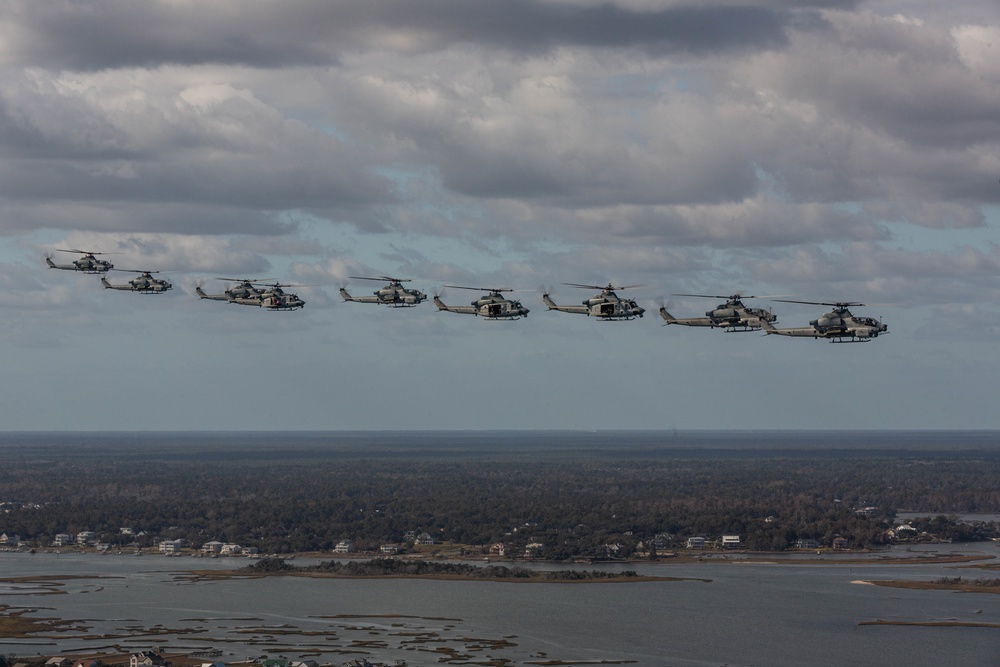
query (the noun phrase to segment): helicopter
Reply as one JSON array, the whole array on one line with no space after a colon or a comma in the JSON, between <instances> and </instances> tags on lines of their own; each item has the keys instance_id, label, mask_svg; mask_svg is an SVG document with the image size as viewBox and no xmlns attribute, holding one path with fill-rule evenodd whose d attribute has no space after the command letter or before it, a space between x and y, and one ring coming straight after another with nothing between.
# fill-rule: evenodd
<instances>
[{"instance_id":1,"label":"helicopter","mask_svg":"<svg viewBox=\"0 0 1000 667\"><path fill-rule=\"evenodd\" d=\"M195 290L198 296L202 299L216 300L232 302L236 299L251 300L260 296L264 292L254 285L265 279L239 279L217 278L219 280L241 283L228 289L221 294L206 294L200 285L196 285ZM259 305L257 304L243 304L246 305Z\"/></svg>"},{"instance_id":2,"label":"helicopter","mask_svg":"<svg viewBox=\"0 0 1000 667\"><path fill-rule=\"evenodd\" d=\"M128 271L141 274L126 284L113 284L108 282L106 277L102 276L101 281L105 288L130 291L149 294L159 294L171 289L172 285L169 281L158 279L152 276L153 273L160 273L156 271L128 270L122 269L111 269L118 271Z\"/></svg>"},{"instance_id":3,"label":"helicopter","mask_svg":"<svg viewBox=\"0 0 1000 667\"><path fill-rule=\"evenodd\" d=\"M407 289L402 286L402 282L410 282L410 279L401 279L384 276L373 278L367 277L349 276L353 279L380 281L388 281L389 284L374 292L374 296L352 297L343 286L339 289L340 294L345 301L352 301L362 303L372 303L381 304L393 307L413 307L426 300L426 294L418 290L412 289Z\"/></svg>"},{"instance_id":4,"label":"helicopter","mask_svg":"<svg viewBox=\"0 0 1000 667\"><path fill-rule=\"evenodd\" d=\"M480 288L446 285L445 287L487 292L469 306L448 306L435 294L434 302L439 311L444 311L481 316L487 319L496 320L504 319L515 320L528 315L529 309L523 306L520 301L507 299L502 296L502 292L511 292L516 291L508 288Z\"/></svg>"},{"instance_id":5,"label":"helicopter","mask_svg":"<svg viewBox=\"0 0 1000 667\"><path fill-rule=\"evenodd\" d=\"M748 308L742 303L742 299L759 298L754 296L744 296L738 293L733 295L727 296L692 294L674 294L674 296L697 297L726 299L726 302L707 312L705 317L683 318L674 318L662 304L659 310L660 315L667 325L674 324L697 327L725 328L727 332L747 331L760 330L762 321L772 323L778 319L770 310L759 308Z\"/></svg>"},{"instance_id":6,"label":"helicopter","mask_svg":"<svg viewBox=\"0 0 1000 667\"><path fill-rule=\"evenodd\" d=\"M548 309L597 317L603 320L629 320L643 316L645 309L639 306L635 300L621 298L614 291L637 287L640 285L616 286L610 283L604 286L569 283L562 283L566 285L581 288L599 289L601 292L582 302L581 306L558 305L552 300L547 292L542 295L542 300Z\"/></svg>"},{"instance_id":7,"label":"helicopter","mask_svg":"<svg viewBox=\"0 0 1000 667\"><path fill-rule=\"evenodd\" d=\"M295 294L284 292L280 283L261 283L261 285L269 288L258 295L257 297L248 299L247 301L253 301L248 305L256 305L271 310L295 310L304 307L305 302ZM242 299L232 299L237 303L243 303ZM293 287L296 285L285 285L285 287Z\"/></svg>"},{"instance_id":8,"label":"helicopter","mask_svg":"<svg viewBox=\"0 0 1000 667\"><path fill-rule=\"evenodd\" d=\"M104 253L73 249L56 249L61 252L82 253L84 256L74 261L70 264L58 265L53 262L50 256L46 256L46 262L49 268L65 270L78 271L91 274L105 273L114 268L113 264L106 260L97 259L96 255L109 254L119 254L117 253Z\"/></svg>"},{"instance_id":9,"label":"helicopter","mask_svg":"<svg viewBox=\"0 0 1000 667\"><path fill-rule=\"evenodd\" d=\"M887 325L871 317L857 317L850 312L849 307L860 307L866 304L855 302L815 302L775 299L780 302L832 306L833 310L810 322L810 327L787 328L777 329L770 321L760 320L765 333L794 337L826 338L833 342L867 342L883 333L888 333Z\"/></svg>"}]
</instances>

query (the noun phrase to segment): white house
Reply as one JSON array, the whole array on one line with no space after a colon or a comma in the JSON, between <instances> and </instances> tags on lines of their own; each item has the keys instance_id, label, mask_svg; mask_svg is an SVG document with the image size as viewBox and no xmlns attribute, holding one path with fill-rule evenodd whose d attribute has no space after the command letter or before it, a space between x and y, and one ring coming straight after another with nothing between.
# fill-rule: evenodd
<instances>
[{"instance_id":1,"label":"white house","mask_svg":"<svg viewBox=\"0 0 1000 667\"><path fill-rule=\"evenodd\" d=\"M686 544L686 548L691 549L705 549L705 537L698 536L696 537L688 537Z\"/></svg>"},{"instance_id":2,"label":"white house","mask_svg":"<svg viewBox=\"0 0 1000 667\"><path fill-rule=\"evenodd\" d=\"M333 550L334 553L350 553L354 551L354 544L352 540L348 539L344 539L337 543Z\"/></svg>"},{"instance_id":3,"label":"white house","mask_svg":"<svg viewBox=\"0 0 1000 667\"><path fill-rule=\"evenodd\" d=\"M720 544L722 548L738 548L741 543L739 535L722 535L721 539Z\"/></svg>"},{"instance_id":4,"label":"white house","mask_svg":"<svg viewBox=\"0 0 1000 667\"><path fill-rule=\"evenodd\" d=\"M65 546L74 542L74 536L70 534L64 533L56 534L52 543L56 546Z\"/></svg>"}]
</instances>

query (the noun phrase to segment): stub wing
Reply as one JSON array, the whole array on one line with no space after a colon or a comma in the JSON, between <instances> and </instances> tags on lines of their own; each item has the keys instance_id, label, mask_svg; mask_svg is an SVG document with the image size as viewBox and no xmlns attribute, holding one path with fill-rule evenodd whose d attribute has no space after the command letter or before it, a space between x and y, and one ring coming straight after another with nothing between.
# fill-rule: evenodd
<instances>
[{"instance_id":1,"label":"stub wing","mask_svg":"<svg viewBox=\"0 0 1000 667\"><path fill-rule=\"evenodd\" d=\"M434 297L434 302L439 311L445 311L463 314L479 315L478 309L472 306L448 306L437 296Z\"/></svg>"},{"instance_id":2,"label":"stub wing","mask_svg":"<svg viewBox=\"0 0 1000 667\"><path fill-rule=\"evenodd\" d=\"M548 310L553 310L570 313L589 315L591 310L586 306L578 306L558 305L550 298L548 294L543 294L542 297L543 302Z\"/></svg>"}]
</instances>

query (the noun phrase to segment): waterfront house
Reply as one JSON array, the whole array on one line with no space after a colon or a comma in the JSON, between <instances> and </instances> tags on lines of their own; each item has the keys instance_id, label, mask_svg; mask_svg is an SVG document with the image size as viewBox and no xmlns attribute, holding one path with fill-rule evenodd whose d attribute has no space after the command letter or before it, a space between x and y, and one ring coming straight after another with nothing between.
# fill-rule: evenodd
<instances>
[{"instance_id":1,"label":"waterfront house","mask_svg":"<svg viewBox=\"0 0 1000 667\"><path fill-rule=\"evenodd\" d=\"M417 545L423 545L427 546L436 544L435 538L428 533L425 532L418 535L415 541Z\"/></svg>"},{"instance_id":2,"label":"waterfront house","mask_svg":"<svg viewBox=\"0 0 1000 667\"><path fill-rule=\"evenodd\" d=\"M507 552L507 544L500 542L492 544L489 548L489 554L500 557L505 557Z\"/></svg>"},{"instance_id":3,"label":"waterfront house","mask_svg":"<svg viewBox=\"0 0 1000 667\"><path fill-rule=\"evenodd\" d=\"M832 545L834 549L848 549L848 540L843 537L837 537L832 540Z\"/></svg>"},{"instance_id":4,"label":"waterfront house","mask_svg":"<svg viewBox=\"0 0 1000 667\"><path fill-rule=\"evenodd\" d=\"M741 544L740 535L722 535L720 543L721 548L725 549L732 548L739 548Z\"/></svg>"},{"instance_id":5,"label":"waterfront house","mask_svg":"<svg viewBox=\"0 0 1000 667\"><path fill-rule=\"evenodd\" d=\"M819 544L818 540L809 538L799 538L794 544L795 549L818 549L820 545Z\"/></svg>"},{"instance_id":6,"label":"waterfront house","mask_svg":"<svg viewBox=\"0 0 1000 667\"><path fill-rule=\"evenodd\" d=\"M0 537L0 545L8 546L12 546L17 547L20 543L20 535L10 535L3 533Z\"/></svg>"},{"instance_id":7,"label":"waterfront house","mask_svg":"<svg viewBox=\"0 0 1000 667\"><path fill-rule=\"evenodd\" d=\"M686 546L687 549L704 549L706 541L705 537L701 536L696 536L694 537L690 537L687 539Z\"/></svg>"},{"instance_id":8,"label":"waterfront house","mask_svg":"<svg viewBox=\"0 0 1000 667\"><path fill-rule=\"evenodd\" d=\"M90 543L96 541L96 533L92 531L83 531L78 533L76 537L76 542L79 544L83 544L85 545Z\"/></svg>"},{"instance_id":9,"label":"waterfront house","mask_svg":"<svg viewBox=\"0 0 1000 667\"><path fill-rule=\"evenodd\" d=\"M349 539L345 539L338 542L336 546L334 547L333 552L343 554L350 553L354 551L354 542Z\"/></svg>"},{"instance_id":10,"label":"waterfront house","mask_svg":"<svg viewBox=\"0 0 1000 667\"><path fill-rule=\"evenodd\" d=\"M400 548L398 544L388 543L380 546L380 553L390 555L398 553Z\"/></svg>"},{"instance_id":11,"label":"waterfront house","mask_svg":"<svg viewBox=\"0 0 1000 667\"><path fill-rule=\"evenodd\" d=\"M237 555L242 553L242 547L237 544L227 543L222 545L219 551L220 555Z\"/></svg>"},{"instance_id":12,"label":"waterfront house","mask_svg":"<svg viewBox=\"0 0 1000 667\"><path fill-rule=\"evenodd\" d=\"M201 548L202 552L207 554L218 555L224 545L224 543L217 541L211 541L203 544Z\"/></svg>"},{"instance_id":13,"label":"waterfront house","mask_svg":"<svg viewBox=\"0 0 1000 667\"><path fill-rule=\"evenodd\" d=\"M534 542L526 545L524 553L524 557L529 558L534 558L541 557L544 550L544 546L542 543Z\"/></svg>"},{"instance_id":14,"label":"waterfront house","mask_svg":"<svg viewBox=\"0 0 1000 667\"><path fill-rule=\"evenodd\" d=\"M159 542L158 548L161 553L167 554L180 553L182 549L186 544L186 540L182 539L177 539L175 540L166 540Z\"/></svg>"},{"instance_id":15,"label":"waterfront house","mask_svg":"<svg viewBox=\"0 0 1000 667\"><path fill-rule=\"evenodd\" d=\"M73 664L68 658L62 657L52 657L45 662L46 667L69 667Z\"/></svg>"},{"instance_id":16,"label":"waterfront house","mask_svg":"<svg viewBox=\"0 0 1000 667\"><path fill-rule=\"evenodd\" d=\"M54 546L65 546L73 543L75 537L71 534L62 533L55 535L53 542Z\"/></svg>"}]
</instances>

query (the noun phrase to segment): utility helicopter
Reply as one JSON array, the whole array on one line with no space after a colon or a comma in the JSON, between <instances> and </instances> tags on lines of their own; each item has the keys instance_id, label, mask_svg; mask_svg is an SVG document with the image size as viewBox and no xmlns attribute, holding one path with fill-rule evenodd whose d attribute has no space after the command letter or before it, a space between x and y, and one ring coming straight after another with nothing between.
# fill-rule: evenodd
<instances>
[{"instance_id":1,"label":"utility helicopter","mask_svg":"<svg viewBox=\"0 0 1000 667\"><path fill-rule=\"evenodd\" d=\"M369 277L349 276L353 279L379 281L387 281L389 284L382 287L370 296L355 297L350 295L343 286L339 291L344 301L351 301L361 303L370 303L381 304L393 307L413 307L426 300L426 294L418 290L404 288L402 283L411 281L407 279L401 279L384 276L373 278Z\"/></svg>"},{"instance_id":2,"label":"utility helicopter","mask_svg":"<svg viewBox=\"0 0 1000 667\"><path fill-rule=\"evenodd\" d=\"M772 298L766 297L744 296L738 293L730 296L692 294L674 294L674 296L713 298L726 299L726 302L707 312L705 317L681 318L676 318L668 312L665 306L661 305L658 312L667 325L673 324L696 327L724 328L728 332L751 331L761 329L763 320L772 323L778 319L770 310L761 308L749 308L743 304L742 299L763 298Z\"/></svg>"},{"instance_id":3,"label":"utility helicopter","mask_svg":"<svg viewBox=\"0 0 1000 667\"><path fill-rule=\"evenodd\" d=\"M101 276L101 282L105 288L112 289L130 291L148 294L159 294L171 289L172 285L169 281L155 278L151 275L159 271L128 270L124 269L113 269L111 270L139 273L140 275L124 284L112 284L103 276Z\"/></svg>"},{"instance_id":4,"label":"utility helicopter","mask_svg":"<svg viewBox=\"0 0 1000 667\"><path fill-rule=\"evenodd\" d=\"M278 283L261 283L251 282L250 287L254 293L243 296L232 296L228 302L244 305L256 306L271 310L296 310L305 306L305 301L299 298L297 294L283 292L282 287L295 287L300 285L282 285ZM257 290L257 286L269 288L265 290Z\"/></svg>"},{"instance_id":5,"label":"utility helicopter","mask_svg":"<svg viewBox=\"0 0 1000 667\"><path fill-rule=\"evenodd\" d=\"M832 306L833 310L810 322L810 327L784 328L776 328L768 321L760 320L765 333L793 337L824 338L836 343L867 342L883 333L888 333L887 325L872 317L857 317L850 312L849 307L860 307L866 304L855 302L816 302L776 299L780 302Z\"/></svg>"},{"instance_id":6,"label":"utility helicopter","mask_svg":"<svg viewBox=\"0 0 1000 667\"><path fill-rule=\"evenodd\" d=\"M597 317L603 320L629 320L643 316L645 309L639 306L635 300L622 298L616 294L616 290L621 290L639 287L639 285L615 286L610 283L604 286L569 283L562 284L579 288L600 289L599 293L582 302L581 306L558 305L550 297L548 291L542 295L542 300L549 310L580 314Z\"/></svg>"},{"instance_id":7,"label":"utility helicopter","mask_svg":"<svg viewBox=\"0 0 1000 667\"><path fill-rule=\"evenodd\" d=\"M196 285L195 290L198 296L202 299L217 300L231 302L237 299L251 300L260 296L265 291L255 286L265 279L238 279L218 278L216 279L221 280L239 283L220 294L206 294L200 285Z\"/></svg>"},{"instance_id":8,"label":"utility helicopter","mask_svg":"<svg viewBox=\"0 0 1000 667\"><path fill-rule=\"evenodd\" d=\"M443 287L487 292L469 306L448 306L436 294L433 300L439 311L443 311L480 316L492 320L516 320L527 316L530 311L517 300L511 300L503 297L502 293L516 291L508 288L481 288L447 285Z\"/></svg>"},{"instance_id":9,"label":"utility helicopter","mask_svg":"<svg viewBox=\"0 0 1000 667\"><path fill-rule=\"evenodd\" d=\"M113 268L113 264L106 260L97 259L96 255L109 254L121 254L119 253L104 253L73 249L56 249L61 252L83 253L83 257L73 261L71 264L58 265L53 262L50 256L45 257L48 268L76 271L92 274L106 273Z\"/></svg>"}]
</instances>

